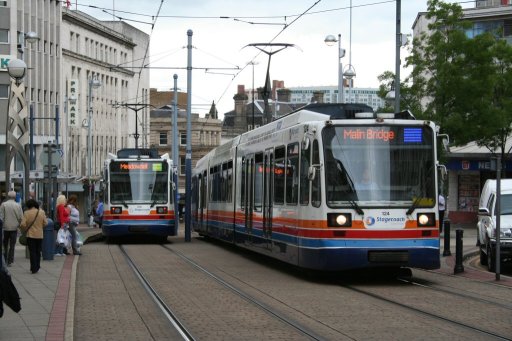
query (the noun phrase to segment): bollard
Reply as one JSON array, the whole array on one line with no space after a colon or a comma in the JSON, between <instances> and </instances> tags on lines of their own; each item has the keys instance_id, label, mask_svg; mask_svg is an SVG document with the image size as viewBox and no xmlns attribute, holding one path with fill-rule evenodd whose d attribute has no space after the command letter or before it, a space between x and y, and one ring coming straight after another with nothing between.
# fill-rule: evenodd
<instances>
[{"instance_id":1,"label":"bollard","mask_svg":"<svg viewBox=\"0 0 512 341\"><path fill-rule=\"evenodd\" d=\"M449 219L445 219L444 224L444 247L443 256L451 256L450 245L450 227L451 223Z\"/></svg>"},{"instance_id":2,"label":"bollard","mask_svg":"<svg viewBox=\"0 0 512 341\"><path fill-rule=\"evenodd\" d=\"M53 260L54 258L55 243L54 230L54 223L51 218L47 218L48 222L48 223L44 228L43 232L42 253L43 260Z\"/></svg>"},{"instance_id":3,"label":"bollard","mask_svg":"<svg viewBox=\"0 0 512 341\"><path fill-rule=\"evenodd\" d=\"M454 274L464 272L464 268L462 264L463 262L463 229L459 228L456 231L456 257L454 270Z\"/></svg>"}]
</instances>

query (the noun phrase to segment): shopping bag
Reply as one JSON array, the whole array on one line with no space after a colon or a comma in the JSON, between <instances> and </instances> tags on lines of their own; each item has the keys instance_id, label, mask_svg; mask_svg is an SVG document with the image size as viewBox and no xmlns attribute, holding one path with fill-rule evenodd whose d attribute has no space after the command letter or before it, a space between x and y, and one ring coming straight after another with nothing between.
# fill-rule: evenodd
<instances>
[{"instance_id":1,"label":"shopping bag","mask_svg":"<svg viewBox=\"0 0 512 341\"><path fill-rule=\"evenodd\" d=\"M18 313L21 309L20 298L17 290L13 283L10 275L4 271L0 269L0 300L4 302L8 306L15 312Z\"/></svg>"},{"instance_id":2,"label":"shopping bag","mask_svg":"<svg viewBox=\"0 0 512 341\"><path fill-rule=\"evenodd\" d=\"M76 231L77 245L78 249L79 248L83 245L83 239L81 235L78 231Z\"/></svg>"},{"instance_id":3,"label":"shopping bag","mask_svg":"<svg viewBox=\"0 0 512 341\"><path fill-rule=\"evenodd\" d=\"M65 244L66 242L66 229L60 228L57 235L57 244Z\"/></svg>"},{"instance_id":4,"label":"shopping bag","mask_svg":"<svg viewBox=\"0 0 512 341\"><path fill-rule=\"evenodd\" d=\"M66 240L64 244L64 247L68 249L70 249L72 244L72 237L70 232L67 228L65 232L66 234Z\"/></svg>"}]
</instances>

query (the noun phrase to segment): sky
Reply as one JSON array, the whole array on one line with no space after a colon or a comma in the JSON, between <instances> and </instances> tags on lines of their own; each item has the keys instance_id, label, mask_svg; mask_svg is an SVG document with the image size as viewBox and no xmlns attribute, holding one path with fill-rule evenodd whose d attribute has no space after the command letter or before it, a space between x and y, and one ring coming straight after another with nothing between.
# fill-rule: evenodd
<instances>
[{"instance_id":1,"label":"sky","mask_svg":"<svg viewBox=\"0 0 512 341\"><path fill-rule=\"evenodd\" d=\"M392 0L214 0L77 0L73 0L70 7L87 13L100 20L123 20L150 35L151 43L149 55L151 67L159 67L150 70L150 87L170 91L174 85L173 75L178 74L178 87L180 91L187 92L187 31L192 29L192 74L191 91L192 112L204 116L215 101L221 120L224 113L234 109L234 96L240 83L248 88L264 86L269 56L255 48L247 45L257 43L283 43L296 45L277 52L270 47L263 47L265 51L272 53L270 65L270 79L284 81L285 87L312 86L338 86L338 45L328 46L323 42L327 35L341 36L341 46L347 51L342 61L344 67L351 63L356 72L353 86L378 88L379 83L377 77L385 71L395 71L396 2ZM427 10L427 0L401 0L401 34L412 34L412 26L419 12ZM401 48L402 65L408 49ZM401 68L402 81L410 71ZM471 7L475 5L462 2L462 7Z\"/></svg>"}]
</instances>

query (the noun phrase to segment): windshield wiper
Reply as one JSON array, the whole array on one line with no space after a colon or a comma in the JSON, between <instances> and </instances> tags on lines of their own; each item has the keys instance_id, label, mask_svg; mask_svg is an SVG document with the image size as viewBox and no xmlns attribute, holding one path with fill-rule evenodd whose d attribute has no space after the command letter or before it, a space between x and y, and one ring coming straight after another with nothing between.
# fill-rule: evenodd
<instances>
[{"instance_id":1,"label":"windshield wiper","mask_svg":"<svg viewBox=\"0 0 512 341\"><path fill-rule=\"evenodd\" d=\"M352 208L360 215L364 215L364 211L361 208L357 203L357 202L353 200L349 200L349 204L350 203Z\"/></svg>"},{"instance_id":2,"label":"windshield wiper","mask_svg":"<svg viewBox=\"0 0 512 341\"><path fill-rule=\"evenodd\" d=\"M421 197L417 197L413 202L412 204L406 212L406 215L411 215L415 209L416 209L418 205L421 200Z\"/></svg>"}]
</instances>

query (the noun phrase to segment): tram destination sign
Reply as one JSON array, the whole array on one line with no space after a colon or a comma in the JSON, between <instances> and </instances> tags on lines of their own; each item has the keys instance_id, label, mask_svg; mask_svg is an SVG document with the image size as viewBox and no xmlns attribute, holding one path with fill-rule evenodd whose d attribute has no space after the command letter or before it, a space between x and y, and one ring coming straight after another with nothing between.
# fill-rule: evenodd
<instances>
[{"instance_id":1,"label":"tram destination sign","mask_svg":"<svg viewBox=\"0 0 512 341\"><path fill-rule=\"evenodd\" d=\"M110 170L113 172L119 172L124 173L122 172L139 171L145 171L160 172L167 171L167 164L163 162L150 162L128 161L124 161L120 162L112 162L110 165Z\"/></svg>"}]
</instances>

